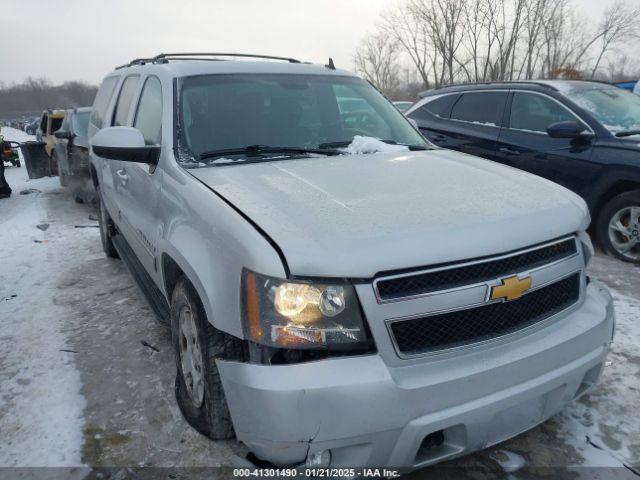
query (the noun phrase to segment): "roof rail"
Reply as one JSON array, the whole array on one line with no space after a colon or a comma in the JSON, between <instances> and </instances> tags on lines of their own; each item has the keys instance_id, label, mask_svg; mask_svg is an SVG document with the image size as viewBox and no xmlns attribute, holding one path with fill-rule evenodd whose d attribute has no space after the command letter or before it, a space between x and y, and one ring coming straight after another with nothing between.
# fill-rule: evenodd
<instances>
[{"instance_id":1,"label":"roof rail","mask_svg":"<svg viewBox=\"0 0 640 480\"><path fill-rule=\"evenodd\" d=\"M121 65L116 67L116 70L132 66L139 65L143 65L147 63L152 62L152 58L138 58L133 60L127 64Z\"/></svg>"},{"instance_id":2,"label":"roof rail","mask_svg":"<svg viewBox=\"0 0 640 480\"><path fill-rule=\"evenodd\" d=\"M217 58L197 58L200 57L231 57L254 58L285 61L291 63L301 63L301 61L293 58L254 54L234 53L170 53L168 54L160 54L150 59L154 63L166 63L170 60L186 59L191 60L220 60Z\"/></svg>"},{"instance_id":3,"label":"roof rail","mask_svg":"<svg viewBox=\"0 0 640 480\"><path fill-rule=\"evenodd\" d=\"M433 92L446 89L463 89L466 87L475 87L495 85L499 86L502 85L512 85L516 84L523 85L532 85L547 88L553 90L558 90L553 86L543 81L529 80L513 80L509 81L491 81L462 83L443 85L427 90L418 93L418 98L423 98Z\"/></svg>"}]
</instances>

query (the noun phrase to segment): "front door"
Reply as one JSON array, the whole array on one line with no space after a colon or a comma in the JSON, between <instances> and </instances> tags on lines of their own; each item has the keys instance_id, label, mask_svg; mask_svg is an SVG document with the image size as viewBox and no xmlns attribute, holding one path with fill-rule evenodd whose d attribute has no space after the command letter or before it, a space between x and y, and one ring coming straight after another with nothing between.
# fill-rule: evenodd
<instances>
[{"instance_id":1,"label":"front door","mask_svg":"<svg viewBox=\"0 0 640 480\"><path fill-rule=\"evenodd\" d=\"M546 178L583 195L584 186L588 184L596 166L589 162L593 150L591 140L585 139L567 139L551 138L547 133L547 129L551 124L562 121L576 121L586 125L572 112L558 101L542 93L517 91L512 94L507 124L500 132L498 147L498 158L501 162Z\"/></svg>"},{"instance_id":2,"label":"front door","mask_svg":"<svg viewBox=\"0 0 640 480\"><path fill-rule=\"evenodd\" d=\"M148 165L128 162L123 167L128 180L126 185L128 202L126 215L132 225L135 239L129 243L134 250L138 259L154 279L159 280L157 264L155 260L157 251L157 242L161 232L158 220L157 209L162 180L162 170ZM160 80L154 76L148 76L145 81L133 116L132 125L142 132L146 145L161 145L162 139L162 89Z\"/></svg>"}]
</instances>

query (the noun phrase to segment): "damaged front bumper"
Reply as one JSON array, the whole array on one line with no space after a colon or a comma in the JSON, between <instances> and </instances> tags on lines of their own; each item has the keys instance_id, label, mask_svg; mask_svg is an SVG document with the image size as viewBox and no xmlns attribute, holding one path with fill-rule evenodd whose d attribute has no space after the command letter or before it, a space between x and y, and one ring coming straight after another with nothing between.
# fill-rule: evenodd
<instances>
[{"instance_id":1,"label":"damaged front bumper","mask_svg":"<svg viewBox=\"0 0 640 480\"><path fill-rule=\"evenodd\" d=\"M381 466L414 469L490 446L525 431L549 418L595 383L601 373L614 330L614 318L611 295L601 283L593 281L587 288L584 304L564 318L528 335L510 342L462 352L453 357L425 359L424 363L390 366L378 355L331 359L300 364L273 366L217 361L237 437L260 458L278 465L299 465L318 452L330 450L331 466L356 467Z\"/></svg>"}]
</instances>

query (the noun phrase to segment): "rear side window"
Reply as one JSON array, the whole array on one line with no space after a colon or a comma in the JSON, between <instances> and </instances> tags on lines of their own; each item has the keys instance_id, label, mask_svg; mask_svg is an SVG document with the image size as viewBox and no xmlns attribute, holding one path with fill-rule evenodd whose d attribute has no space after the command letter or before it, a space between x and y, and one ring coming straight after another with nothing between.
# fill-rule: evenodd
<instances>
[{"instance_id":1,"label":"rear side window","mask_svg":"<svg viewBox=\"0 0 640 480\"><path fill-rule=\"evenodd\" d=\"M454 101L457 97L457 95L444 95L433 100L425 104L422 108L423 109L436 116L443 118L449 118L451 107Z\"/></svg>"},{"instance_id":2,"label":"rear side window","mask_svg":"<svg viewBox=\"0 0 640 480\"><path fill-rule=\"evenodd\" d=\"M489 126L496 126L500 125L506 101L507 94L504 92L473 92L463 94L453 107L451 114L451 119L469 122Z\"/></svg>"},{"instance_id":3,"label":"rear side window","mask_svg":"<svg viewBox=\"0 0 640 480\"><path fill-rule=\"evenodd\" d=\"M161 143L162 107L162 94L161 83L157 77L149 77L145 82L140 98L133 126L141 131L145 140L145 145L155 145Z\"/></svg>"},{"instance_id":4,"label":"rear side window","mask_svg":"<svg viewBox=\"0 0 640 480\"><path fill-rule=\"evenodd\" d=\"M548 127L554 123L564 121L577 121L583 123L562 105L548 97L538 94L519 92L515 92L513 95L510 117L509 127L515 129L536 132L546 133Z\"/></svg>"},{"instance_id":5,"label":"rear side window","mask_svg":"<svg viewBox=\"0 0 640 480\"><path fill-rule=\"evenodd\" d=\"M130 110L139 79L139 75L131 75L125 79L120 90L117 103L113 115L113 119L112 126L125 126Z\"/></svg>"},{"instance_id":6,"label":"rear side window","mask_svg":"<svg viewBox=\"0 0 640 480\"><path fill-rule=\"evenodd\" d=\"M103 124L105 115L119 77L109 77L102 82L94 101L91 114L91 123L96 127L101 128Z\"/></svg>"}]
</instances>

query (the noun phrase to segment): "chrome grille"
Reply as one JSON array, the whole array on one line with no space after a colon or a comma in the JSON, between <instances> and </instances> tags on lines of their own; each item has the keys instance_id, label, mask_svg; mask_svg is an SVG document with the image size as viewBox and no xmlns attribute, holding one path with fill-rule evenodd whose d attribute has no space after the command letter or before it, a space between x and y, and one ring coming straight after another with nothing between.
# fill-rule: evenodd
<instances>
[{"instance_id":1,"label":"chrome grille","mask_svg":"<svg viewBox=\"0 0 640 480\"><path fill-rule=\"evenodd\" d=\"M445 349L449 349L500 337L537 324L565 310L580 299L581 271L570 276L526 294L519 299L509 302L488 303L473 308L389 322L389 327L399 354L403 356L417 355Z\"/></svg>"},{"instance_id":2,"label":"chrome grille","mask_svg":"<svg viewBox=\"0 0 640 480\"><path fill-rule=\"evenodd\" d=\"M373 282L378 300L381 303L415 297L455 288L466 285L476 284L517 273L534 269L572 256L577 253L576 239L572 237L552 243L505 255L448 266L443 266L425 271L396 275L379 279Z\"/></svg>"}]
</instances>

